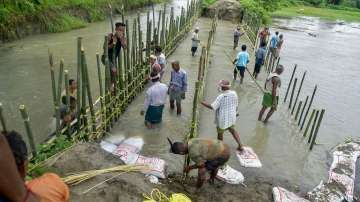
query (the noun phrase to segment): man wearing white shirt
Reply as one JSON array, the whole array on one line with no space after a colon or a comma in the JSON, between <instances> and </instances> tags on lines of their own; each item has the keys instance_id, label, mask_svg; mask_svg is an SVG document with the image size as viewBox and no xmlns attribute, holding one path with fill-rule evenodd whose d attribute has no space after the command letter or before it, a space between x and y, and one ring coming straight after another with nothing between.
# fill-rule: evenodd
<instances>
[{"instance_id":1,"label":"man wearing white shirt","mask_svg":"<svg viewBox=\"0 0 360 202\"><path fill-rule=\"evenodd\" d=\"M230 90L231 85L229 81L225 80L220 80L219 85L222 93L220 94L212 104L208 104L205 102L201 102L202 105L210 109L215 110L215 123L217 127L218 139L223 141L223 136L224 132L228 130L231 133L238 145L238 150L241 151L243 150L242 143L241 145L239 134L235 129L236 120L237 114L238 101L238 97L235 91Z\"/></svg>"},{"instance_id":2,"label":"man wearing white shirt","mask_svg":"<svg viewBox=\"0 0 360 202\"><path fill-rule=\"evenodd\" d=\"M192 51L192 56L195 56L196 50L197 52L198 45L200 42L198 34L199 30L199 29L197 26L192 34L192 39L191 37L192 42L191 53Z\"/></svg>"},{"instance_id":3,"label":"man wearing white shirt","mask_svg":"<svg viewBox=\"0 0 360 202\"><path fill-rule=\"evenodd\" d=\"M167 85L164 84L160 82L160 76L157 72L153 72L150 74L150 78L153 84L152 85L146 92L144 104L144 108L141 112L141 116L145 114L145 125L149 128L153 128L153 124L157 124L161 122L162 120L162 116L164 105L166 101L168 89Z\"/></svg>"}]
</instances>

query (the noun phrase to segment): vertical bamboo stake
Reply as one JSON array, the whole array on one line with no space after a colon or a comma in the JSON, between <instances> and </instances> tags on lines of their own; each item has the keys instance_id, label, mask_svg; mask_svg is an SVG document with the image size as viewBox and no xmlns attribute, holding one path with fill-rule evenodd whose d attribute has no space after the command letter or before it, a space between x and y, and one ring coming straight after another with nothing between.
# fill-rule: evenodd
<instances>
[{"instance_id":1,"label":"vertical bamboo stake","mask_svg":"<svg viewBox=\"0 0 360 202\"><path fill-rule=\"evenodd\" d=\"M0 120L2 127L2 131L7 132L7 129L5 119L3 115L3 106L1 102L0 103Z\"/></svg>"},{"instance_id":2,"label":"vertical bamboo stake","mask_svg":"<svg viewBox=\"0 0 360 202\"><path fill-rule=\"evenodd\" d=\"M30 119L27 112L25 107L24 105L20 105L19 108L21 115L23 119L27 135L31 149L31 150L33 157L36 157L37 155L37 151L33 135L30 124Z\"/></svg>"},{"instance_id":3,"label":"vertical bamboo stake","mask_svg":"<svg viewBox=\"0 0 360 202\"><path fill-rule=\"evenodd\" d=\"M154 4L152 4L152 16L153 26L153 30L155 30L155 24L156 20L155 17L155 13Z\"/></svg>"},{"instance_id":4,"label":"vertical bamboo stake","mask_svg":"<svg viewBox=\"0 0 360 202\"><path fill-rule=\"evenodd\" d=\"M165 37L166 31L165 20L166 8L166 4L164 4L164 9L162 15L163 15L162 18L162 25L161 40L161 45L163 49L165 49L165 45L166 41L165 43L166 38Z\"/></svg>"},{"instance_id":5,"label":"vertical bamboo stake","mask_svg":"<svg viewBox=\"0 0 360 202\"><path fill-rule=\"evenodd\" d=\"M295 119L296 120L297 120L301 107L303 102L301 101L300 101L296 112ZM295 106L295 105L294 104L294 106Z\"/></svg>"},{"instance_id":6,"label":"vertical bamboo stake","mask_svg":"<svg viewBox=\"0 0 360 202\"><path fill-rule=\"evenodd\" d=\"M289 82L285 96L284 101L285 104L290 88L291 84L292 84L293 79L297 66L297 64L295 64L292 74L292 75Z\"/></svg>"},{"instance_id":7,"label":"vertical bamboo stake","mask_svg":"<svg viewBox=\"0 0 360 202\"><path fill-rule=\"evenodd\" d=\"M316 111L314 108L311 114L309 121L308 119L307 125L305 131L303 135L303 137L306 137L307 133L312 121Z\"/></svg>"},{"instance_id":8,"label":"vertical bamboo stake","mask_svg":"<svg viewBox=\"0 0 360 202\"><path fill-rule=\"evenodd\" d=\"M66 105L67 106L66 110L66 114L69 115L71 111L70 108L71 105L70 104L69 86L69 83L68 70L64 70L65 85ZM69 121L67 124L67 128L66 133L68 137L69 139L71 135L70 126L71 128L71 124Z\"/></svg>"},{"instance_id":9,"label":"vertical bamboo stake","mask_svg":"<svg viewBox=\"0 0 360 202\"><path fill-rule=\"evenodd\" d=\"M306 75L306 70L303 74L301 82L297 93L295 101L294 106L296 105L301 91L304 80ZM291 114L293 114L293 111L295 110L292 110Z\"/></svg>"},{"instance_id":10,"label":"vertical bamboo stake","mask_svg":"<svg viewBox=\"0 0 360 202\"><path fill-rule=\"evenodd\" d=\"M82 39L83 38L79 37L77 39L77 96L77 100L76 98L77 104L76 111L78 115L77 118L77 129L79 133L81 126L81 119L80 121L81 115L80 111L81 105L80 99L81 93L81 68L82 64L81 57Z\"/></svg>"},{"instance_id":11,"label":"vertical bamboo stake","mask_svg":"<svg viewBox=\"0 0 360 202\"><path fill-rule=\"evenodd\" d=\"M100 58L99 53L96 53L97 66L98 74L99 86L100 96L101 114L102 118L102 122L103 122L105 122L106 118L105 113L105 109L106 111L104 104L104 93L102 79L101 69L100 62ZM99 136L102 136L103 132L102 132L106 128L102 126L102 123L101 124L101 130L103 130L100 133L101 135ZM119 58L119 63L120 61L120 56Z\"/></svg>"},{"instance_id":12,"label":"vertical bamboo stake","mask_svg":"<svg viewBox=\"0 0 360 202\"><path fill-rule=\"evenodd\" d=\"M91 90L89 79L88 71L87 67L86 58L84 50L83 49L81 53L82 55L84 78L84 86L86 86L88 101L88 103L89 105L92 124L92 132L95 133L96 129L96 122L95 113L93 105Z\"/></svg>"},{"instance_id":13,"label":"vertical bamboo stake","mask_svg":"<svg viewBox=\"0 0 360 202\"><path fill-rule=\"evenodd\" d=\"M56 116L56 134L59 135L60 135L60 106L61 98L62 84L63 80L64 64L63 60L61 60L60 63L60 69L58 81L57 95Z\"/></svg>"},{"instance_id":14,"label":"vertical bamboo stake","mask_svg":"<svg viewBox=\"0 0 360 202\"><path fill-rule=\"evenodd\" d=\"M56 105L56 101L57 97L56 93L56 89L55 76L53 64L53 54L49 51L48 50L49 56L50 71L51 77L52 91L54 106Z\"/></svg>"},{"instance_id":15,"label":"vertical bamboo stake","mask_svg":"<svg viewBox=\"0 0 360 202\"><path fill-rule=\"evenodd\" d=\"M288 109L291 109L292 101L293 101L293 97L295 90L297 82L297 78L296 77L294 83L293 88L291 94L289 105Z\"/></svg>"},{"instance_id":16,"label":"vertical bamboo stake","mask_svg":"<svg viewBox=\"0 0 360 202\"><path fill-rule=\"evenodd\" d=\"M305 103L301 111L301 112L298 122L298 126L300 126L300 125L303 115L304 112L308 101L309 96L307 96L305 102Z\"/></svg>"},{"instance_id":17,"label":"vertical bamboo stake","mask_svg":"<svg viewBox=\"0 0 360 202\"><path fill-rule=\"evenodd\" d=\"M317 135L322 121L325 111L325 109L322 109L320 115L319 119L317 123L316 129L311 142L310 147L309 149L312 150L313 146L316 142Z\"/></svg>"},{"instance_id":18,"label":"vertical bamboo stake","mask_svg":"<svg viewBox=\"0 0 360 202\"><path fill-rule=\"evenodd\" d=\"M158 17L157 32L157 44L155 45L160 45L161 43L161 32L162 34L160 26L161 22L162 12L160 9Z\"/></svg>"},{"instance_id":19,"label":"vertical bamboo stake","mask_svg":"<svg viewBox=\"0 0 360 202\"><path fill-rule=\"evenodd\" d=\"M318 120L319 110L316 110L316 113L315 118L312 125L308 140L308 143L310 143L312 136L313 136L315 127Z\"/></svg>"},{"instance_id":20,"label":"vertical bamboo stake","mask_svg":"<svg viewBox=\"0 0 360 202\"><path fill-rule=\"evenodd\" d=\"M313 93L311 97L310 102L305 114L302 124L300 130L302 130L304 126L306 119L310 109L313 102L314 97L317 89L317 85L316 84L313 92Z\"/></svg>"},{"instance_id":21,"label":"vertical bamboo stake","mask_svg":"<svg viewBox=\"0 0 360 202\"><path fill-rule=\"evenodd\" d=\"M104 47L105 63L105 100L106 116L105 123L106 131L110 131L111 120L111 116L110 98L111 97L110 95L111 91L110 90L110 69L108 55L108 44L109 40L108 36L105 36L104 44L105 48ZM125 52L124 50L123 52Z\"/></svg>"}]
</instances>

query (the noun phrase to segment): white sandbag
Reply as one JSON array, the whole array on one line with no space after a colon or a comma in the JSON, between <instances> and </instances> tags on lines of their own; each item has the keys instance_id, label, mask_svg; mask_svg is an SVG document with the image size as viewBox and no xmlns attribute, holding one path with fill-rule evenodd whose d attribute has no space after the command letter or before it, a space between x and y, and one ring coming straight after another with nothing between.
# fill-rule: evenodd
<instances>
[{"instance_id":1,"label":"white sandbag","mask_svg":"<svg viewBox=\"0 0 360 202\"><path fill-rule=\"evenodd\" d=\"M113 153L117 147L115 144L105 141L101 141L100 145L101 147L101 148L110 153Z\"/></svg>"},{"instance_id":2,"label":"white sandbag","mask_svg":"<svg viewBox=\"0 0 360 202\"><path fill-rule=\"evenodd\" d=\"M309 202L309 201L305 199L300 197L293 193L281 187L273 187L272 191L274 202Z\"/></svg>"},{"instance_id":3,"label":"white sandbag","mask_svg":"<svg viewBox=\"0 0 360 202\"><path fill-rule=\"evenodd\" d=\"M144 142L142 138L140 137L130 137L132 138L128 138L124 140L121 144L124 145L130 146L134 147L132 148L133 152L137 153L141 153L140 152L144 144Z\"/></svg>"},{"instance_id":4,"label":"white sandbag","mask_svg":"<svg viewBox=\"0 0 360 202\"><path fill-rule=\"evenodd\" d=\"M132 146L123 145L119 145L112 153L120 158L125 164L129 164L130 165L135 164L139 156L140 155L136 153L132 151L134 151L134 147Z\"/></svg>"},{"instance_id":5,"label":"white sandbag","mask_svg":"<svg viewBox=\"0 0 360 202\"><path fill-rule=\"evenodd\" d=\"M236 151L236 154L241 166L248 167L253 167L258 168L262 167L262 165L258 157L251 147L243 147L244 150L240 153L239 151Z\"/></svg>"},{"instance_id":6,"label":"white sandbag","mask_svg":"<svg viewBox=\"0 0 360 202\"><path fill-rule=\"evenodd\" d=\"M349 142L351 143L342 144L336 147L333 153L333 161L330 168L328 181L325 183L321 183L316 187L312 191L308 192L308 196L311 200L316 201L329 201L340 202L344 200L349 201L349 202L353 201L354 184L355 178L355 171L356 161L360 154L360 142Z\"/></svg>"},{"instance_id":7,"label":"white sandbag","mask_svg":"<svg viewBox=\"0 0 360 202\"><path fill-rule=\"evenodd\" d=\"M147 157L140 155L139 154L138 158L135 163L138 165L147 165L149 169L147 169L143 171L141 171L145 174L153 175L159 178L165 178L165 161L159 158L151 157Z\"/></svg>"},{"instance_id":8,"label":"white sandbag","mask_svg":"<svg viewBox=\"0 0 360 202\"><path fill-rule=\"evenodd\" d=\"M216 178L227 183L232 184L240 184L244 182L244 177L241 172L232 168L228 165L226 165L222 168L220 168L217 174Z\"/></svg>"}]
</instances>

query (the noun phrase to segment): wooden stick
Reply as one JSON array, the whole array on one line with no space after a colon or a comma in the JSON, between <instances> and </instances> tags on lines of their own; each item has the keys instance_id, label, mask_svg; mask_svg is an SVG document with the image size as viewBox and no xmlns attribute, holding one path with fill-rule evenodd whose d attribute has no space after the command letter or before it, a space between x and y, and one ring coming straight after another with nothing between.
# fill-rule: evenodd
<instances>
[{"instance_id":1,"label":"wooden stick","mask_svg":"<svg viewBox=\"0 0 360 202\"><path fill-rule=\"evenodd\" d=\"M307 116L312 105L315 94L317 89L317 85L316 84L313 92L313 93L311 97L310 102L305 114L300 130L302 130L304 126Z\"/></svg>"},{"instance_id":2,"label":"wooden stick","mask_svg":"<svg viewBox=\"0 0 360 202\"><path fill-rule=\"evenodd\" d=\"M81 70L82 64L81 57L82 39L83 38L79 37L77 39L77 99L76 97L77 105L76 109L77 113L77 129L79 133L81 126L81 115L80 111L81 107L81 103L80 99L81 95L81 84L82 86L81 77Z\"/></svg>"},{"instance_id":3,"label":"wooden stick","mask_svg":"<svg viewBox=\"0 0 360 202\"><path fill-rule=\"evenodd\" d=\"M114 33L114 26L113 17L112 8L111 4L108 4L109 10L109 15L111 26L112 33Z\"/></svg>"},{"instance_id":4,"label":"wooden stick","mask_svg":"<svg viewBox=\"0 0 360 202\"><path fill-rule=\"evenodd\" d=\"M285 96L284 101L285 104L290 88L291 84L292 84L293 79L297 66L297 64L295 64L292 74L292 75L289 82Z\"/></svg>"},{"instance_id":5,"label":"wooden stick","mask_svg":"<svg viewBox=\"0 0 360 202\"><path fill-rule=\"evenodd\" d=\"M66 110L66 114L69 115L71 111L70 108L71 105L70 104L69 86L69 81L68 70L64 70L65 84L66 106L67 106ZM69 122L67 122L67 128L66 135L67 135L69 139L71 135L71 133L70 129L71 123Z\"/></svg>"},{"instance_id":6,"label":"wooden stick","mask_svg":"<svg viewBox=\"0 0 360 202\"><path fill-rule=\"evenodd\" d=\"M84 86L86 86L88 101L89 106L90 110L90 113L92 121L92 131L95 132L96 130L96 122L95 113L93 105L91 90L89 79L89 77L88 72L86 58L85 53L82 49L82 57L84 73L85 78L84 81Z\"/></svg>"},{"instance_id":7,"label":"wooden stick","mask_svg":"<svg viewBox=\"0 0 360 202\"><path fill-rule=\"evenodd\" d=\"M103 84L101 71L100 58L99 53L96 53L97 67L98 73L99 87L100 95L100 99L101 111L102 121L106 120L106 114L104 113L106 109L105 106L104 99L104 95ZM103 128L101 129L103 130L107 127ZM103 133L101 132L101 137ZM120 62L120 57L119 60Z\"/></svg>"},{"instance_id":8,"label":"wooden stick","mask_svg":"<svg viewBox=\"0 0 360 202\"><path fill-rule=\"evenodd\" d=\"M301 101L300 101L296 112L295 119L296 120L297 120L301 107L303 102ZM294 106L295 106L295 105L294 104Z\"/></svg>"},{"instance_id":9,"label":"wooden stick","mask_svg":"<svg viewBox=\"0 0 360 202\"><path fill-rule=\"evenodd\" d=\"M311 151L313 147L316 142L317 135L322 121L325 111L325 109L322 109L320 115L319 119L317 123L316 129L311 142L309 150L310 149Z\"/></svg>"},{"instance_id":10,"label":"wooden stick","mask_svg":"<svg viewBox=\"0 0 360 202\"><path fill-rule=\"evenodd\" d=\"M292 90L289 104L288 109L292 109L291 108L292 103L295 90L297 82L297 78L295 78L294 84Z\"/></svg>"},{"instance_id":11,"label":"wooden stick","mask_svg":"<svg viewBox=\"0 0 360 202\"><path fill-rule=\"evenodd\" d=\"M7 132L7 129L5 119L3 115L3 106L1 102L0 103L0 121L2 126L2 130L3 132Z\"/></svg>"},{"instance_id":12,"label":"wooden stick","mask_svg":"<svg viewBox=\"0 0 360 202\"><path fill-rule=\"evenodd\" d=\"M56 87L55 76L53 64L53 55L50 51L50 49L48 52L49 56L50 72L51 77L52 91L54 106L56 105L57 96L56 91Z\"/></svg>"},{"instance_id":13,"label":"wooden stick","mask_svg":"<svg viewBox=\"0 0 360 202\"><path fill-rule=\"evenodd\" d=\"M310 143L312 136L313 136L315 127L318 120L319 110L316 110L316 113L315 118L312 125L308 140L308 143Z\"/></svg>"},{"instance_id":14,"label":"wooden stick","mask_svg":"<svg viewBox=\"0 0 360 202\"><path fill-rule=\"evenodd\" d=\"M24 122L26 132L31 149L31 150L33 157L36 157L37 155L37 151L33 135L30 124L30 119L27 112L25 106L20 104L19 109Z\"/></svg>"},{"instance_id":15,"label":"wooden stick","mask_svg":"<svg viewBox=\"0 0 360 202\"><path fill-rule=\"evenodd\" d=\"M298 126L300 126L300 125L303 115L304 112L308 101L309 96L307 96L305 102L305 103L301 111L301 112L298 122Z\"/></svg>"},{"instance_id":16,"label":"wooden stick","mask_svg":"<svg viewBox=\"0 0 360 202\"><path fill-rule=\"evenodd\" d=\"M297 93L295 101L294 106L296 105L301 91L304 80L306 75L306 70L303 74L301 82ZM295 110L292 110L291 114L293 114L293 111Z\"/></svg>"},{"instance_id":17,"label":"wooden stick","mask_svg":"<svg viewBox=\"0 0 360 202\"><path fill-rule=\"evenodd\" d=\"M59 135L60 135L60 110L61 96L63 77L64 67L64 63L62 59L60 62L60 68L58 82L57 94L57 98L56 103L57 103L56 108L56 134Z\"/></svg>"},{"instance_id":18,"label":"wooden stick","mask_svg":"<svg viewBox=\"0 0 360 202\"><path fill-rule=\"evenodd\" d=\"M303 137L306 137L308 130L311 124L313 118L316 111L314 108L311 114L310 118L307 123L307 125L305 131L303 135Z\"/></svg>"}]
</instances>

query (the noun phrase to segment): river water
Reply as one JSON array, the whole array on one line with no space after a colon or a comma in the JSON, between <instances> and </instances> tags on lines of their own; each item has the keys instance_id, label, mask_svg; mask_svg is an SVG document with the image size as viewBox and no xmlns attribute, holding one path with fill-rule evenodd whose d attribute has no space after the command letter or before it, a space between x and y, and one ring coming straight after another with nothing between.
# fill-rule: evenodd
<instances>
[{"instance_id":1,"label":"river water","mask_svg":"<svg viewBox=\"0 0 360 202\"><path fill-rule=\"evenodd\" d=\"M328 151L338 143L343 142L347 137L357 138L360 128L358 115L360 111L360 73L359 64L360 24L353 24L324 22L316 18L296 18L294 19L276 19L271 31L279 30L285 37L284 47L281 53L281 61L287 68L283 75L283 85L281 91L283 97L294 63L298 64L297 76L300 80L302 72L306 70L307 74L300 99L304 100L305 95L311 95L314 85L318 83L318 90L313 105L327 110L319 133L318 144L312 152L308 152L308 146L290 119L285 105L280 106L278 111L266 126L256 121L261 101L261 95L247 75L243 85L233 82L233 87L240 96L239 110L240 114L236 127L240 134L244 143L253 147L265 166L260 170L240 169L235 156L231 158L230 164L244 172L246 177L253 173L257 175L284 181L307 190L326 178L331 159ZM66 67L69 71L71 76L75 78L76 64L76 37L82 36L88 60L90 76L94 97L98 97L98 86L95 56L97 51L101 52L104 33L111 29L109 23L105 21L91 24L85 28L64 33L35 35L0 47L0 100L3 104L9 128L24 132L18 108L19 104L25 104L29 110L32 126L37 142L42 142L50 131L51 116L53 111L47 51L51 49L58 64L59 58L64 58ZM145 142L144 154L161 157L169 163L171 170L181 170L182 163L181 158L168 153L166 137L181 140L188 131L193 93L197 70L198 57L192 58L189 53L191 36L187 36L185 43L181 44L170 59L178 59L189 74L189 92L184 103L183 115L178 117L169 111L165 111L163 124L158 128L149 132L143 125L143 119L138 113L142 106L144 93L137 97L119 121L112 132L114 135L139 136L143 137ZM221 21L219 25L211 54L211 63L209 67L208 86L205 91L205 100L212 101L217 94L216 81L220 79L232 79L232 68L223 52L224 50L233 56L237 53L231 50L233 23ZM201 108L200 136L216 137L213 121L213 112ZM210 27L210 19L200 19L196 24L201 28L200 39L206 42L207 32ZM175 7L175 12L180 13L180 7L186 5L185 0L174 0L170 4ZM144 24L146 12L149 8L139 9ZM225 141L235 148L232 138L225 135ZM127 14L130 23L135 16L135 11ZM259 79L262 83L266 76L263 72ZM157 5L156 11L160 10L162 5ZM165 74L165 82L169 79ZM254 68L251 62L250 69Z\"/></svg>"},{"instance_id":2,"label":"river water","mask_svg":"<svg viewBox=\"0 0 360 202\"><path fill-rule=\"evenodd\" d=\"M52 120L53 106L50 75L48 59L48 48L53 53L57 73L59 69L59 61L63 58L65 62L65 69L69 70L69 78L76 78L76 63L77 37L83 37L83 45L85 49L87 57L92 91L94 100L99 96L99 89L96 64L96 53L102 53L102 49L104 37L111 29L109 21L104 21L89 24L86 28L74 30L66 33L44 34L27 37L27 38L6 44L0 47L0 102L2 102L8 128L13 129L25 134L25 131L19 110L19 105L23 104L27 107L31 120L32 129L37 143L44 141L53 128ZM141 15L142 30L146 28L146 11L152 11L151 7L146 7L141 9L130 11L125 14L132 28L132 22L137 16L138 11ZM182 6L186 8L187 0L175 0L169 2L167 6L167 16L170 12L170 7L174 7L175 16L180 14ZM155 6L155 12L157 13L164 7L161 3ZM120 16L114 16L114 22L121 21ZM154 16L158 20L158 13Z\"/></svg>"}]
</instances>

